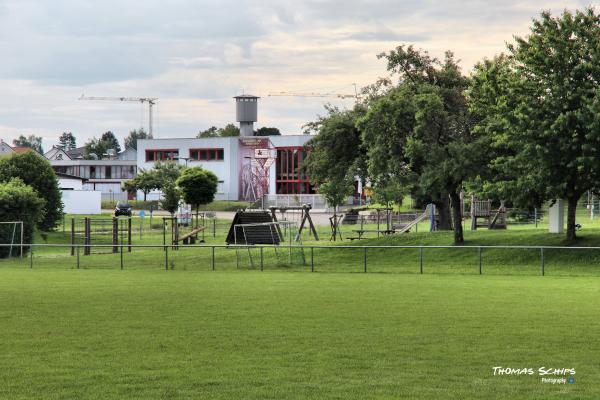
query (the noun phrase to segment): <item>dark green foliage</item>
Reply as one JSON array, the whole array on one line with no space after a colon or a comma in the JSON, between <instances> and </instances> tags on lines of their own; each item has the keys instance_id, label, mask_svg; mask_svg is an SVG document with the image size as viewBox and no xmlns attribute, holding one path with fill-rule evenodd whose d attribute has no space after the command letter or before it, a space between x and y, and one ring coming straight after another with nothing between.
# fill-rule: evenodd
<instances>
[{"instance_id":1,"label":"dark green foliage","mask_svg":"<svg viewBox=\"0 0 600 400\"><path fill-rule=\"evenodd\" d=\"M84 159L102 159L106 157L109 150L114 149L117 153L121 151L119 143L115 135L111 131L107 131L102 135L100 139L94 138L90 139L85 145L85 150Z\"/></svg>"},{"instance_id":2,"label":"dark green foliage","mask_svg":"<svg viewBox=\"0 0 600 400\"><path fill-rule=\"evenodd\" d=\"M47 160L33 152L27 152L0 159L0 182L7 182L14 178L19 178L27 185L31 186L44 201L44 218L38 222L38 228L43 231L53 230L61 220L63 215L63 205L57 178L51 166Z\"/></svg>"},{"instance_id":3,"label":"dark green foliage","mask_svg":"<svg viewBox=\"0 0 600 400\"><path fill-rule=\"evenodd\" d=\"M351 110L340 110L336 108L327 106L327 115L306 125L307 131L318 133L305 144L309 154L304 164L313 184L318 185L327 181L342 180L353 180L355 176L366 179L366 154L360 132L356 126L357 119L365 112L361 106Z\"/></svg>"},{"instance_id":4,"label":"dark green foliage","mask_svg":"<svg viewBox=\"0 0 600 400\"><path fill-rule=\"evenodd\" d=\"M144 192L144 201L146 201L147 194L153 190L160 188L160 181L156 173L152 170L148 171L141 169L138 173L135 178L127 181L123 184L123 189L129 192L134 192L138 190Z\"/></svg>"},{"instance_id":5,"label":"dark green foliage","mask_svg":"<svg viewBox=\"0 0 600 400\"><path fill-rule=\"evenodd\" d=\"M213 126L205 130L198 133L197 138L218 137L226 137L239 136L240 132L239 128L231 123L222 128L218 128Z\"/></svg>"},{"instance_id":6,"label":"dark green foliage","mask_svg":"<svg viewBox=\"0 0 600 400\"><path fill-rule=\"evenodd\" d=\"M462 73L451 52L447 52L443 61L432 58L425 52L409 47L399 46L394 51L380 55L388 61L388 70L399 77L397 86L372 101L366 115L357 123L363 134L363 141L368 144L369 171L374 187L383 186L385 192L390 186L405 187L419 197L428 196L440 209L442 227L447 224L448 198L451 202L454 222L455 243L464 242L461 223L462 219L459 196L465 182L476 177L487 163L486 148L486 139L471 133L472 120L465 96L468 80Z\"/></svg>"},{"instance_id":7,"label":"dark green foliage","mask_svg":"<svg viewBox=\"0 0 600 400\"><path fill-rule=\"evenodd\" d=\"M575 239L575 205L585 191L600 187L600 93L597 86L600 81L600 18L591 8L573 13L567 11L555 18L548 12L542 13L539 19L534 21L529 36L516 39L516 44L509 46L510 56L480 63L475 71L471 93L473 113L478 114L480 122L477 129L493 137L496 155L493 165L499 173L499 178L489 180L486 188L514 196L514 200L525 206L540 204L544 200L562 198L568 201L567 236L569 240Z\"/></svg>"},{"instance_id":8,"label":"dark green foliage","mask_svg":"<svg viewBox=\"0 0 600 400\"><path fill-rule=\"evenodd\" d=\"M138 150L137 149L137 140L140 139L150 139L154 138L143 129L145 128L139 128L139 129L131 131L130 131L129 135L125 138L124 145L125 149L130 148Z\"/></svg>"},{"instance_id":9,"label":"dark green foliage","mask_svg":"<svg viewBox=\"0 0 600 400\"><path fill-rule=\"evenodd\" d=\"M30 135L26 138L24 135L20 135L17 139L13 140L13 146L26 147L31 148L40 154L44 153L42 145L42 138L34 135Z\"/></svg>"},{"instance_id":10,"label":"dark green foliage","mask_svg":"<svg viewBox=\"0 0 600 400\"><path fill-rule=\"evenodd\" d=\"M167 182L161 189L163 196L160 201L161 209L168 211L172 217L178 208L181 195L179 189L175 186L174 182Z\"/></svg>"},{"instance_id":11,"label":"dark green foliage","mask_svg":"<svg viewBox=\"0 0 600 400\"><path fill-rule=\"evenodd\" d=\"M101 141L106 143L107 150L108 149L114 149L118 154L121 150L121 148L117 138L116 137L113 132L109 131L108 131L101 135Z\"/></svg>"},{"instance_id":12,"label":"dark green foliage","mask_svg":"<svg viewBox=\"0 0 600 400\"><path fill-rule=\"evenodd\" d=\"M5 222L22 221L24 230L24 243L32 243L33 235L36 225L43 220L45 200L41 199L31 186L25 185L21 179L14 178L6 182L0 183L0 222ZM13 224L0 224L0 243L5 244L9 244L13 242L20 242L20 227L17 228L13 239ZM10 251L10 247L0 247L0 258L4 258L8 256Z\"/></svg>"},{"instance_id":13,"label":"dark green foliage","mask_svg":"<svg viewBox=\"0 0 600 400\"><path fill-rule=\"evenodd\" d=\"M199 207L212 202L217 192L218 184L218 179L215 174L199 167L194 167L185 169L177 180L176 183L181 190L182 196L185 202L193 206L196 210L196 221L198 215Z\"/></svg>"},{"instance_id":14,"label":"dark green foliage","mask_svg":"<svg viewBox=\"0 0 600 400\"><path fill-rule=\"evenodd\" d=\"M262 127L258 129L254 132L255 137L256 136L276 136L281 135L281 133L279 129L275 127Z\"/></svg>"},{"instance_id":15,"label":"dark green foliage","mask_svg":"<svg viewBox=\"0 0 600 400\"><path fill-rule=\"evenodd\" d=\"M72 150L76 148L76 139L74 135L70 132L64 132L60 135L59 139L59 143L58 147L63 150L66 151Z\"/></svg>"}]
</instances>

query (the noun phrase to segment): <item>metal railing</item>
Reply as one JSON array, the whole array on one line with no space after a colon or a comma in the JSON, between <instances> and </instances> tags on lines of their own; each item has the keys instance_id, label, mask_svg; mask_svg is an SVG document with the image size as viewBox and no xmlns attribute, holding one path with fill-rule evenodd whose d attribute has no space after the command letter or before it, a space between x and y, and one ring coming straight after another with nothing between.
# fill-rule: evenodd
<instances>
[{"instance_id":1,"label":"metal railing","mask_svg":"<svg viewBox=\"0 0 600 400\"><path fill-rule=\"evenodd\" d=\"M579 250L600 251L600 247L572 246L526 246L492 245L481 246L469 245L460 246L440 245L432 245L428 246L420 245L315 245L249 245L203 244L181 245L177 246L170 244L151 245L103 244L90 245L78 244L28 244L24 245L29 251L29 255L24 256L29 258L29 267L34 268L34 253L41 248L75 248L74 256L76 269L81 267L81 250L87 248L119 248L120 258L120 269L124 269L124 251L130 252L130 249L161 249L164 253L164 269L169 270L169 253L176 252L179 248L192 249L205 249L210 250L211 268L214 272L217 266L216 249L231 249L244 250L255 249L260 251L260 270L264 270L263 250L268 249L298 250L309 251L309 261L304 263L305 267L310 265L310 271L315 273L315 250L355 250L361 252L362 272L367 273L369 269L369 251L386 249L391 250L409 249L418 250L419 269L417 273L424 274L424 261L423 254L424 250L444 249L449 250L473 250L477 252L477 260L478 274L483 275L484 271L483 254L485 250L501 249L506 250L534 250L539 252L539 275L544 276L546 272L546 265L545 252L552 250L577 251ZM0 244L0 247L12 246L9 244ZM97 257L103 257L99 253Z\"/></svg>"}]
</instances>

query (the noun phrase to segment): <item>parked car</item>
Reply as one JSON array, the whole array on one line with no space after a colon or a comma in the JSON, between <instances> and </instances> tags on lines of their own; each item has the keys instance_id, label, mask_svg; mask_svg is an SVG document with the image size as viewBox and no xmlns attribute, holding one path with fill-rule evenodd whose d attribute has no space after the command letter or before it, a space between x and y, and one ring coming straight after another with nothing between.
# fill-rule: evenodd
<instances>
[{"instance_id":1,"label":"parked car","mask_svg":"<svg viewBox=\"0 0 600 400\"><path fill-rule=\"evenodd\" d=\"M131 217L132 215L132 206L129 204L125 202L118 202L115 208L115 212L114 215L117 216L124 215L122 216L127 216Z\"/></svg>"}]
</instances>

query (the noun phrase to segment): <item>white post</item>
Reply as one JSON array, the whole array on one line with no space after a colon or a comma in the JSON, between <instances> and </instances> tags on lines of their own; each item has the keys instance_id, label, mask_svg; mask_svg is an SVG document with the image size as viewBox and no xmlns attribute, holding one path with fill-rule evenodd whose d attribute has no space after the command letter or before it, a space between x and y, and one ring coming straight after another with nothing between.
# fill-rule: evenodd
<instances>
[{"instance_id":1,"label":"white post","mask_svg":"<svg viewBox=\"0 0 600 400\"><path fill-rule=\"evenodd\" d=\"M563 233L564 229L564 200L558 199L549 209L549 233Z\"/></svg>"}]
</instances>

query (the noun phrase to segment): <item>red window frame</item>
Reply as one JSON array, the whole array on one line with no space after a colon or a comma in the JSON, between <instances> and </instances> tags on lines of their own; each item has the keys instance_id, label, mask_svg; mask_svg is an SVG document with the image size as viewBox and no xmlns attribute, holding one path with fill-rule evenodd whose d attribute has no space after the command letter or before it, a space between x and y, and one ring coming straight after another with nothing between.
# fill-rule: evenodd
<instances>
[{"instance_id":1,"label":"red window frame","mask_svg":"<svg viewBox=\"0 0 600 400\"><path fill-rule=\"evenodd\" d=\"M190 160L197 161L224 161L224 148L194 148L189 150L189 156ZM204 158L201 157L201 154L203 154Z\"/></svg>"},{"instance_id":2,"label":"red window frame","mask_svg":"<svg viewBox=\"0 0 600 400\"><path fill-rule=\"evenodd\" d=\"M145 152L146 158L146 162L167 161L177 161L179 158L179 149L147 149ZM173 158L175 153L177 153L177 158ZM152 154L152 159L149 158L149 154ZM160 158L156 157L160 152Z\"/></svg>"},{"instance_id":3,"label":"red window frame","mask_svg":"<svg viewBox=\"0 0 600 400\"><path fill-rule=\"evenodd\" d=\"M286 147L277 147L276 174L276 194L311 194L315 192L310 182L309 176L301 169L303 162L308 155L309 151L305 148L301 146L290 146Z\"/></svg>"}]
</instances>

